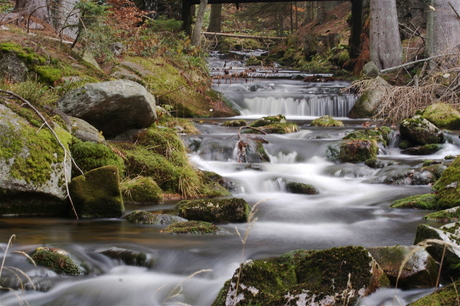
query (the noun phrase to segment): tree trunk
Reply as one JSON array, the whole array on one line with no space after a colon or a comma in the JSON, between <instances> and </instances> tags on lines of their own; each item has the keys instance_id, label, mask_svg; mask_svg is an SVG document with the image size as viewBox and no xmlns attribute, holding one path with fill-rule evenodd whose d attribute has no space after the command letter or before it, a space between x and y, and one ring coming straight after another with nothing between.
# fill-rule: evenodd
<instances>
[{"instance_id":1,"label":"tree trunk","mask_svg":"<svg viewBox=\"0 0 460 306\"><path fill-rule=\"evenodd\" d=\"M370 50L371 60L376 64L379 69L384 69L399 65L402 63L402 48L399 31L397 13L395 0L389 0L385 1L379 0L370 0Z\"/></svg>"},{"instance_id":2,"label":"tree trunk","mask_svg":"<svg viewBox=\"0 0 460 306\"><path fill-rule=\"evenodd\" d=\"M460 1L448 0L430 0L431 9L429 7L427 25L427 56L434 56L442 54L449 54L455 52L459 52L460 48Z\"/></svg>"},{"instance_id":3,"label":"tree trunk","mask_svg":"<svg viewBox=\"0 0 460 306\"><path fill-rule=\"evenodd\" d=\"M196 19L195 26L193 30L192 37L191 39L194 46L199 46L201 42L201 29L203 24L204 16L208 0L200 0L200 3Z\"/></svg>"},{"instance_id":4,"label":"tree trunk","mask_svg":"<svg viewBox=\"0 0 460 306\"><path fill-rule=\"evenodd\" d=\"M221 32L222 16L222 4L212 4L211 7L210 17L210 21L209 25L207 29L208 32L217 32L217 33Z\"/></svg>"},{"instance_id":5,"label":"tree trunk","mask_svg":"<svg viewBox=\"0 0 460 306\"><path fill-rule=\"evenodd\" d=\"M323 24L325 22L326 18L326 12L325 3L323 2L317 2L317 19L320 24Z\"/></svg>"}]
</instances>

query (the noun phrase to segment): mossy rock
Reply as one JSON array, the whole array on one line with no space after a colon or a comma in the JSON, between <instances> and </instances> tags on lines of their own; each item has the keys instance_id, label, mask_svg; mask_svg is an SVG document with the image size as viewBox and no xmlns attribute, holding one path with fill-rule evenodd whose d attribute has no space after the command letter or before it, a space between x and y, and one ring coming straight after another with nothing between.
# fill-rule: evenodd
<instances>
[{"instance_id":1,"label":"mossy rock","mask_svg":"<svg viewBox=\"0 0 460 306\"><path fill-rule=\"evenodd\" d=\"M435 287L436 283L439 266L426 250L413 246L404 246L396 245L398 246L376 247L371 247L367 249L385 272L391 282L392 287L400 288L405 290L409 289L424 288L430 288ZM404 262L404 264L401 270L401 266Z\"/></svg>"},{"instance_id":2,"label":"mossy rock","mask_svg":"<svg viewBox=\"0 0 460 306\"><path fill-rule=\"evenodd\" d=\"M75 276L77 275L81 275L84 271L65 251L57 249L45 247L38 247L35 251L31 257L37 265L45 266L49 268L55 272L59 274Z\"/></svg>"},{"instance_id":3,"label":"mossy rock","mask_svg":"<svg viewBox=\"0 0 460 306\"><path fill-rule=\"evenodd\" d=\"M153 260L149 254L142 252L125 249L115 247L108 249L98 252L117 261L126 265L146 267L150 267L154 264Z\"/></svg>"},{"instance_id":4,"label":"mossy rock","mask_svg":"<svg viewBox=\"0 0 460 306\"><path fill-rule=\"evenodd\" d=\"M178 222L183 222L188 220L174 215L165 214L161 214L140 210L135 210L129 214L126 218L130 223L141 224L156 224L167 225Z\"/></svg>"},{"instance_id":5,"label":"mossy rock","mask_svg":"<svg viewBox=\"0 0 460 306\"><path fill-rule=\"evenodd\" d=\"M290 252L269 260L250 260L243 264L225 284L212 306L232 304L245 305L309 305L343 305L356 302L358 298L370 294L380 287L386 287L391 284L383 271L372 258L367 250L362 247L353 247L352 246L325 250L298 250Z\"/></svg>"},{"instance_id":6,"label":"mossy rock","mask_svg":"<svg viewBox=\"0 0 460 306\"><path fill-rule=\"evenodd\" d=\"M288 123L290 122L286 123L274 123L256 127L244 129L242 132L244 134L260 134L258 133L267 134L284 134L297 132L299 129L298 125L294 123Z\"/></svg>"},{"instance_id":7,"label":"mossy rock","mask_svg":"<svg viewBox=\"0 0 460 306\"><path fill-rule=\"evenodd\" d=\"M309 184L307 184L296 182L287 182L286 185L286 190L291 193L302 194L319 194L319 191L313 186Z\"/></svg>"},{"instance_id":8,"label":"mossy rock","mask_svg":"<svg viewBox=\"0 0 460 306\"><path fill-rule=\"evenodd\" d=\"M413 117L402 121L399 127L400 132L402 140L406 139L413 143L413 144L423 146L421 145L443 143L444 139L444 135L442 131L430 122L419 115Z\"/></svg>"},{"instance_id":9,"label":"mossy rock","mask_svg":"<svg viewBox=\"0 0 460 306\"><path fill-rule=\"evenodd\" d=\"M176 222L171 224L161 231L161 233L172 234L217 234L225 232L220 228L212 223L201 221L185 221L183 222Z\"/></svg>"},{"instance_id":10,"label":"mossy rock","mask_svg":"<svg viewBox=\"0 0 460 306\"><path fill-rule=\"evenodd\" d=\"M240 120L232 120L224 122L222 125L228 127L239 127L246 126L247 124L246 120L242 119Z\"/></svg>"},{"instance_id":11,"label":"mossy rock","mask_svg":"<svg viewBox=\"0 0 460 306\"><path fill-rule=\"evenodd\" d=\"M313 120L310 125L312 126L325 127L340 127L344 126L343 122L339 120L337 120L328 115L324 115L326 116L322 116Z\"/></svg>"},{"instance_id":12,"label":"mossy rock","mask_svg":"<svg viewBox=\"0 0 460 306\"><path fill-rule=\"evenodd\" d=\"M119 181L118 168L114 166L105 166L100 168L94 169L80 176L73 178L69 185L70 194L78 216L82 218L116 218L121 217L125 209L119 185Z\"/></svg>"},{"instance_id":13,"label":"mossy rock","mask_svg":"<svg viewBox=\"0 0 460 306\"><path fill-rule=\"evenodd\" d=\"M105 144L86 141L82 141L75 139L71 145L70 148L72 156L78 166L83 172L87 172L94 169L109 165L112 165L117 167L121 176L124 176L125 169L124 160ZM81 172L74 166L72 170L73 177L81 175Z\"/></svg>"},{"instance_id":14,"label":"mossy rock","mask_svg":"<svg viewBox=\"0 0 460 306\"><path fill-rule=\"evenodd\" d=\"M458 289L460 285L460 281L459 280L455 281L456 282L443 287L436 290L432 293L428 295L407 305L409 306L437 306L458 305L458 300L459 296L458 293Z\"/></svg>"},{"instance_id":15,"label":"mossy rock","mask_svg":"<svg viewBox=\"0 0 460 306\"><path fill-rule=\"evenodd\" d=\"M270 116L266 116L256 120L252 122L249 126L254 127L259 127L264 126L271 125L275 123L287 123L286 118L284 115L280 114L278 115Z\"/></svg>"},{"instance_id":16,"label":"mossy rock","mask_svg":"<svg viewBox=\"0 0 460 306\"><path fill-rule=\"evenodd\" d=\"M439 209L445 209L453 207L460 206L460 155L451 163L436 182L433 187L436 191L438 195L439 199L438 201Z\"/></svg>"},{"instance_id":17,"label":"mossy rock","mask_svg":"<svg viewBox=\"0 0 460 306\"><path fill-rule=\"evenodd\" d=\"M415 155L431 155L437 152L443 148L440 144L426 144L422 146L417 146L408 148L401 151L402 154Z\"/></svg>"},{"instance_id":18,"label":"mossy rock","mask_svg":"<svg viewBox=\"0 0 460 306\"><path fill-rule=\"evenodd\" d=\"M455 207L439 211L428 214L424 216L424 219L432 221L439 222L449 223L456 222L460 220L460 206L456 206L458 207Z\"/></svg>"},{"instance_id":19,"label":"mossy rock","mask_svg":"<svg viewBox=\"0 0 460 306\"><path fill-rule=\"evenodd\" d=\"M342 162L348 162L355 163L364 162L367 160L372 159L377 157L378 149L377 142L374 140L342 140L340 145L339 160Z\"/></svg>"},{"instance_id":20,"label":"mossy rock","mask_svg":"<svg viewBox=\"0 0 460 306\"><path fill-rule=\"evenodd\" d=\"M449 104L445 103L436 103L429 106L422 111L421 116L426 119L432 123L437 127L441 129L460 130L460 112L453 107Z\"/></svg>"},{"instance_id":21,"label":"mossy rock","mask_svg":"<svg viewBox=\"0 0 460 306\"><path fill-rule=\"evenodd\" d=\"M225 186L228 186L228 182L224 178L218 174L214 172L208 171L203 171L202 174L203 179L202 185L199 190L200 194L207 198L220 197L228 197L232 195Z\"/></svg>"},{"instance_id":22,"label":"mossy rock","mask_svg":"<svg viewBox=\"0 0 460 306\"><path fill-rule=\"evenodd\" d=\"M383 144L386 148L389 144L390 138L390 133L391 135L392 131L389 127L383 126L383 127L368 129L355 131L350 133L346 135L343 139L348 140L374 140L378 142Z\"/></svg>"},{"instance_id":23,"label":"mossy rock","mask_svg":"<svg viewBox=\"0 0 460 306\"><path fill-rule=\"evenodd\" d=\"M390 207L395 208L415 208L420 209L433 210L437 209L437 202L438 198L436 194L423 194L421 195L416 195L397 200L392 203Z\"/></svg>"},{"instance_id":24,"label":"mossy rock","mask_svg":"<svg viewBox=\"0 0 460 306\"><path fill-rule=\"evenodd\" d=\"M195 220L211 222L247 222L251 208L244 199L238 198L227 198L223 199L214 199L192 200L184 200L179 202L176 206L176 208L179 212L179 216L191 220Z\"/></svg>"},{"instance_id":25,"label":"mossy rock","mask_svg":"<svg viewBox=\"0 0 460 306\"><path fill-rule=\"evenodd\" d=\"M147 177L138 176L132 179L127 179L122 181L120 186L123 197L124 203L135 204L159 204L163 202L163 192L161 189L151 177Z\"/></svg>"}]
</instances>

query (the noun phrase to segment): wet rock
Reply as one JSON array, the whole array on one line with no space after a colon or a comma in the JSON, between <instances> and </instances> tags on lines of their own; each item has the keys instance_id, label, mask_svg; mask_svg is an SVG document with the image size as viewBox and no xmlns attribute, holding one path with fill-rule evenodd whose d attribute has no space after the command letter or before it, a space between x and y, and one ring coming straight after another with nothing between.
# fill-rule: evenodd
<instances>
[{"instance_id":1,"label":"wet rock","mask_svg":"<svg viewBox=\"0 0 460 306\"><path fill-rule=\"evenodd\" d=\"M247 124L246 120L231 120L223 123L222 125L228 127L237 127L246 126Z\"/></svg>"},{"instance_id":2,"label":"wet rock","mask_svg":"<svg viewBox=\"0 0 460 306\"><path fill-rule=\"evenodd\" d=\"M371 183L381 183L391 185L428 185L433 183L437 180L439 176L439 171L435 168L428 167L416 168L402 167L399 165L391 165L380 170L376 173L374 177L365 181Z\"/></svg>"},{"instance_id":3,"label":"wet rock","mask_svg":"<svg viewBox=\"0 0 460 306\"><path fill-rule=\"evenodd\" d=\"M231 196L231 193L229 191L232 187L231 182L224 178L220 175L214 172L208 171L203 171L203 188L206 189L202 192L208 197L220 197Z\"/></svg>"},{"instance_id":4,"label":"wet rock","mask_svg":"<svg viewBox=\"0 0 460 306\"><path fill-rule=\"evenodd\" d=\"M446 103L436 103L431 105L426 108L421 112L421 116L429 121L434 124L437 128L443 129L460 130L460 112L450 105Z\"/></svg>"},{"instance_id":5,"label":"wet rock","mask_svg":"<svg viewBox=\"0 0 460 306\"><path fill-rule=\"evenodd\" d=\"M379 77L380 71L376 64L372 61L370 61L364 65L362 69L362 73L366 76L373 78Z\"/></svg>"},{"instance_id":6,"label":"wet rock","mask_svg":"<svg viewBox=\"0 0 460 306\"><path fill-rule=\"evenodd\" d=\"M149 177L138 176L132 179L126 179L121 182L121 190L123 197L124 203L135 204L159 204L163 202L163 192L153 179Z\"/></svg>"},{"instance_id":7,"label":"wet rock","mask_svg":"<svg viewBox=\"0 0 460 306\"><path fill-rule=\"evenodd\" d=\"M213 304L214 306L231 304L254 305L343 305L348 303L353 304L358 298L374 292L377 288L389 286L390 282L383 271L370 255L368 251L361 247L343 247L319 251L315 250L299 250L290 252L272 260L250 260L244 263L224 285Z\"/></svg>"},{"instance_id":8,"label":"wet rock","mask_svg":"<svg viewBox=\"0 0 460 306\"><path fill-rule=\"evenodd\" d=\"M286 190L291 193L302 194L319 194L319 191L313 186L309 184L307 184L296 182L292 182L292 181L286 183Z\"/></svg>"},{"instance_id":9,"label":"wet rock","mask_svg":"<svg viewBox=\"0 0 460 306\"><path fill-rule=\"evenodd\" d=\"M457 281L444 287L440 288L436 290L432 293L428 295L409 304L409 306L425 306L448 305L458 305L458 289L460 285L460 281Z\"/></svg>"},{"instance_id":10,"label":"wet rock","mask_svg":"<svg viewBox=\"0 0 460 306\"><path fill-rule=\"evenodd\" d=\"M376 79L378 81L374 87L367 90L360 96L352 108L348 115L351 118L371 118L375 113L381 101L387 96L387 92L391 87L385 80L378 76Z\"/></svg>"},{"instance_id":11,"label":"wet rock","mask_svg":"<svg viewBox=\"0 0 460 306\"><path fill-rule=\"evenodd\" d=\"M423 217L427 220L439 222L449 223L456 222L460 220L460 206L459 206L451 208L435 212L428 214Z\"/></svg>"},{"instance_id":12,"label":"wet rock","mask_svg":"<svg viewBox=\"0 0 460 306\"><path fill-rule=\"evenodd\" d=\"M76 177L70 182L69 187L70 193L78 216L82 218L120 218L124 211L124 207L119 184L118 168L114 166L107 166L95 169L88 172L83 175Z\"/></svg>"},{"instance_id":13,"label":"wet rock","mask_svg":"<svg viewBox=\"0 0 460 306\"><path fill-rule=\"evenodd\" d=\"M378 151L378 147L376 141L372 140L343 140L340 145L339 160L342 162L347 162L356 163L363 162L369 159L376 158Z\"/></svg>"},{"instance_id":14,"label":"wet rock","mask_svg":"<svg viewBox=\"0 0 460 306\"><path fill-rule=\"evenodd\" d=\"M460 155L452 162L442 174L439 180L437 180L433 187L436 191L439 197L438 203L440 209L444 209L453 207L460 206L460 184L459 186L460 178Z\"/></svg>"},{"instance_id":15,"label":"wet rock","mask_svg":"<svg viewBox=\"0 0 460 306\"><path fill-rule=\"evenodd\" d=\"M436 284L436 278L439 268L435 261L426 250L418 248L414 246L401 246L380 247L375 247L367 248L371 255L378 263L388 277L393 287L404 289L427 288L433 288ZM403 267L400 266L404 263Z\"/></svg>"},{"instance_id":16,"label":"wet rock","mask_svg":"<svg viewBox=\"0 0 460 306\"><path fill-rule=\"evenodd\" d=\"M344 126L343 122L339 120L337 120L331 117L331 116L326 115L315 119L310 123L311 126L328 127L340 127Z\"/></svg>"},{"instance_id":17,"label":"wet rock","mask_svg":"<svg viewBox=\"0 0 460 306\"><path fill-rule=\"evenodd\" d=\"M120 262L126 265L146 267L150 267L154 264L153 260L149 254L142 252L125 249L114 247L109 249L100 251L100 253L104 255Z\"/></svg>"},{"instance_id":18,"label":"wet rock","mask_svg":"<svg viewBox=\"0 0 460 306\"><path fill-rule=\"evenodd\" d=\"M438 198L437 195L433 194L424 194L420 195L416 195L397 200L392 203L390 207L395 208L413 208L431 210L435 210L437 207L437 202Z\"/></svg>"},{"instance_id":19,"label":"wet rock","mask_svg":"<svg viewBox=\"0 0 460 306\"><path fill-rule=\"evenodd\" d=\"M219 227L211 223L202 221L187 221L183 222L178 222L171 224L167 227L161 231L161 233L174 234L227 234L227 232Z\"/></svg>"},{"instance_id":20,"label":"wet rock","mask_svg":"<svg viewBox=\"0 0 460 306\"><path fill-rule=\"evenodd\" d=\"M69 115L83 119L93 125L104 133L108 137L113 137L127 130L144 128L150 126L156 119L156 110L154 97L141 85L135 82L126 80L113 81L87 84L82 87L72 91L57 101L58 106L61 110Z\"/></svg>"},{"instance_id":21,"label":"wet rock","mask_svg":"<svg viewBox=\"0 0 460 306\"><path fill-rule=\"evenodd\" d=\"M31 257L37 265L45 266L49 268L55 272L59 274L72 275L79 275L83 273L84 269L78 265L78 263L70 257L70 255L65 251L60 249L45 247L38 247L35 251Z\"/></svg>"},{"instance_id":22,"label":"wet rock","mask_svg":"<svg viewBox=\"0 0 460 306\"><path fill-rule=\"evenodd\" d=\"M442 149L442 146L438 144L425 144L427 145L411 147L401 151L402 154L415 155L430 155L435 153Z\"/></svg>"},{"instance_id":23,"label":"wet rock","mask_svg":"<svg viewBox=\"0 0 460 306\"><path fill-rule=\"evenodd\" d=\"M179 216L191 220L195 220L211 222L247 222L250 210L250 207L244 199L236 198L228 198L224 199L214 199L192 200L184 200L179 202L176 207L179 212Z\"/></svg>"},{"instance_id":24,"label":"wet rock","mask_svg":"<svg viewBox=\"0 0 460 306\"><path fill-rule=\"evenodd\" d=\"M141 210L137 210L130 213L126 218L129 222L139 224L154 224L169 225L178 222L183 222L188 220L181 217L173 215L165 214L160 214Z\"/></svg>"},{"instance_id":25,"label":"wet rock","mask_svg":"<svg viewBox=\"0 0 460 306\"><path fill-rule=\"evenodd\" d=\"M252 127L257 127L269 125L276 123L287 123L286 118L284 115L280 114L279 115L271 116L266 116L261 118L254 121L249 125Z\"/></svg>"},{"instance_id":26,"label":"wet rock","mask_svg":"<svg viewBox=\"0 0 460 306\"><path fill-rule=\"evenodd\" d=\"M409 119L406 119L402 121L399 128L401 136L401 141L406 139L415 145L421 145L442 143L444 140L444 136L441 130L439 129L433 124L419 115L417 115Z\"/></svg>"},{"instance_id":27,"label":"wet rock","mask_svg":"<svg viewBox=\"0 0 460 306\"><path fill-rule=\"evenodd\" d=\"M360 130L352 132L346 135L343 139L348 140L373 140L379 143L381 143L386 148L389 144L390 140L390 136L392 132L392 131L389 127L383 126L382 127L369 129Z\"/></svg>"},{"instance_id":28,"label":"wet rock","mask_svg":"<svg viewBox=\"0 0 460 306\"><path fill-rule=\"evenodd\" d=\"M442 282L450 282L454 279L458 279L460 276L460 248L459 244L460 238L459 234L460 232L460 223L449 223L439 228L435 228L425 224L420 224L417 229L414 244L419 244L424 246L429 254L438 262L442 262L441 274L443 278Z\"/></svg>"}]
</instances>

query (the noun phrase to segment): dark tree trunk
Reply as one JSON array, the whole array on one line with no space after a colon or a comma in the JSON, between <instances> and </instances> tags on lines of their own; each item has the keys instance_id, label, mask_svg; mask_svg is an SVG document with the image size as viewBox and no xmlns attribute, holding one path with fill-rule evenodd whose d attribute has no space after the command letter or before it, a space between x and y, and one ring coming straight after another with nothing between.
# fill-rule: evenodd
<instances>
[{"instance_id":1,"label":"dark tree trunk","mask_svg":"<svg viewBox=\"0 0 460 306\"><path fill-rule=\"evenodd\" d=\"M222 16L222 4L212 4L211 7L210 17L210 21L209 25L207 29L208 32L221 32Z\"/></svg>"}]
</instances>

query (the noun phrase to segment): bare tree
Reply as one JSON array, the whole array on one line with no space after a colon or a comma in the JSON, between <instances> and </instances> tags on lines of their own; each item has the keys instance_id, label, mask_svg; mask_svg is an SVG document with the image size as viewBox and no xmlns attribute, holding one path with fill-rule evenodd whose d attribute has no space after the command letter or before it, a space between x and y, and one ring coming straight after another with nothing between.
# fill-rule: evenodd
<instances>
[{"instance_id":1,"label":"bare tree","mask_svg":"<svg viewBox=\"0 0 460 306\"><path fill-rule=\"evenodd\" d=\"M196 19L195 26L193 30L191 39L192 43L195 47L200 45L201 37L201 29L203 24L205 12L208 0L200 0L200 3Z\"/></svg>"},{"instance_id":2,"label":"bare tree","mask_svg":"<svg viewBox=\"0 0 460 306\"><path fill-rule=\"evenodd\" d=\"M402 48L398 24L398 20L395 0L389 0L385 1L379 0L370 0L370 50L371 60L381 69L387 68L399 65L402 63Z\"/></svg>"}]
</instances>

